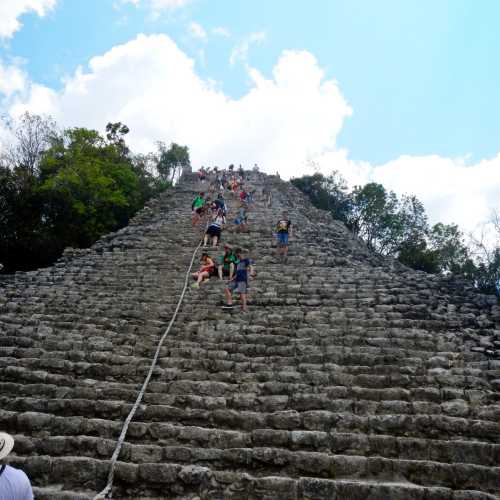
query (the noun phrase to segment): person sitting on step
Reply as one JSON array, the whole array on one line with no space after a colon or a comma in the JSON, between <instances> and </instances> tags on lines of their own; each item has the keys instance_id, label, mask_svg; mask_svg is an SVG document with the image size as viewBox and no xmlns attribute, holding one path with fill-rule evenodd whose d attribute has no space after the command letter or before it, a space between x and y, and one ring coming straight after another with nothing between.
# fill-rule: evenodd
<instances>
[{"instance_id":1,"label":"person sitting on step","mask_svg":"<svg viewBox=\"0 0 500 500\"><path fill-rule=\"evenodd\" d=\"M199 270L191 275L197 281L191 285L194 288L198 288L203 281L208 280L213 273L215 268L215 264L211 257L205 251L201 257L201 265Z\"/></svg>"},{"instance_id":2,"label":"person sitting on step","mask_svg":"<svg viewBox=\"0 0 500 500\"><path fill-rule=\"evenodd\" d=\"M249 275L254 278L255 274L252 260L246 257L242 249L239 248L235 250L235 254L238 261L236 265L236 273L232 280L228 281L225 290L226 304L222 307L225 309L229 309L233 308L233 299L232 294L237 292L240 296L242 312L247 312L247 297L248 279Z\"/></svg>"},{"instance_id":3,"label":"person sitting on step","mask_svg":"<svg viewBox=\"0 0 500 500\"><path fill-rule=\"evenodd\" d=\"M3 464L4 459L10 454L14 446L14 438L10 435L0 431L0 499L5 500L33 500L34 497L31 484L26 474L21 470L13 467L9 465Z\"/></svg>"},{"instance_id":4,"label":"person sitting on step","mask_svg":"<svg viewBox=\"0 0 500 500\"><path fill-rule=\"evenodd\" d=\"M238 260L231 246L226 244L224 247L224 254L220 256L217 263L218 265L218 275L221 281L226 277L231 281L233 279L236 263L237 265Z\"/></svg>"},{"instance_id":5,"label":"person sitting on step","mask_svg":"<svg viewBox=\"0 0 500 500\"><path fill-rule=\"evenodd\" d=\"M217 246L220 240L222 230L226 221L224 216L222 210L219 209L208 226L205 233L204 240L204 247L208 246L208 241L210 237L212 240L212 246L215 247Z\"/></svg>"}]
</instances>

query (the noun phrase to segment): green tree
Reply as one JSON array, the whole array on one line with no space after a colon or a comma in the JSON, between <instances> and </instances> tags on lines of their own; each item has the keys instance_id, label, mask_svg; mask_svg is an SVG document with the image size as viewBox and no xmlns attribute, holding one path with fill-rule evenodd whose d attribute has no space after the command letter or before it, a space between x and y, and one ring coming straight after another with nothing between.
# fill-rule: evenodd
<instances>
[{"instance_id":1,"label":"green tree","mask_svg":"<svg viewBox=\"0 0 500 500\"><path fill-rule=\"evenodd\" d=\"M172 142L168 150L163 142L158 142L158 160L156 168L160 177L163 181L172 183L176 181L182 172L182 168L190 166L190 161L189 150L187 146L181 146Z\"/></svg>"},{"instance_id":2,"label":"green tree","mask_svg":"<svg viewBox=\"0 0 500 500\"><path fill-rule=\"evenodd\" d=\"M390 254L394 249L394 229L398 222L397 217L398 201L395 193L387 191L381 184L373 183L369 183L362 187L356 186L352 193L352 200L353 208L349 225L355 234L361 237L366 243L369 248L380 253L385 255Z\"/></svg>"},{"instance_id":3,"label":"green tree","mask_svg":"<svg viewBox=\"0 0 500 500\"><path fill-rule=\"evenodd\" d=\"M132 156L124 138L130 129L122 123L109 123L106 128L106 138L93 130L82 128L73 128L58 132L54 124L46 119L32 115L25 115L13 130L14 141L0 159L0 262L4 267L3 272L32 269L50 264L59 257L66 246L83 247L90 245L104 233L123 227L144 204L146 200L167 188L169 184L153 174L151 162L152 155ZM154 164L155 169L157 160L155 155Z\"/></svg>"},{"instance_id":4,"label":"green tree","mask_svg":"<svg viewBox=\"0 0 500 500\"><path fill-rule=\"evenodd\" d=\"M430 229L428 238L430 248L437 253L439 266L439 271L444 273L463 274L466 269L470 269L470 263L471 259L470 252L465 243L463 235L456 224L451 224L447 225L442 223L437 223Z\"/></svg>"},{"instance_id":5,"label":"green tree","mask_svg":"<svg viewBox=\"0 0 500 500\"><path fill-rule=\"evenodd\" d=\"M315 207L329 211L335 219L339 220L345 223L349 221L352 205L350 196L348 192L347 183L338 171L334 171L327 177L320 173L316 173L313 175L306 175L299 178L291 179L291 183L307 195Z\"/></svg>"},{"instance_id":6,"label":"green tree","mask_svg":"<svg viewBox=\"0 0 500 500\"><path fill-rule=\"evenodd\" d=\"M122 144L114 142L107 142L96 131L79 128L64 130L63 141L56 144L47 153L40 166L41 182L39 189L46 201L46 214L58 238L66 244L82 246L89 245L102 234L127 223L129 218L145 201L141 195L138 177L128 159L124 157Z\"/></svg>"}]
</instances>

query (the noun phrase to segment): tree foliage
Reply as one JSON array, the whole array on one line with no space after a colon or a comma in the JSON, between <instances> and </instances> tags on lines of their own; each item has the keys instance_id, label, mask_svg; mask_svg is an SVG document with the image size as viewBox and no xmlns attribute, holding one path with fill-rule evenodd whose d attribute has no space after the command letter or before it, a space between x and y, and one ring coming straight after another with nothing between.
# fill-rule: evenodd
<instances>
[{"instance_id":1,"label":"tree foliage","mask_svg":"<svg viewBox=\"0 0 500 500\"><path fill-rule=\"evenodd\" d=\"M107 124L105 138L98 131L81 128L69 128L59 132L50 120L26 114L15 126L14 141L3 155L0 170L0 261L4 266L3 272L33 269L53 263L67 246L80 247L89 246L103 234L123 227L148 199L171 185L159 177L158 154L132 156L124 137L129 131L128 127L120 122ZM189 162L188 149L179 147L186 153L182 160Z\"/></svg>"},{"instance_id":2,"label":"tree foliage","mask_svg":"<svg viewBox=\"0 0 500 500\"><path fill-rule=\"evenodd\" d=\"M376 183L368 183L363 186L356 186L350 191L339 173L334 171L331 176L326 177L319 173L309 176L292 179L292 183L307 195L315 206L331 212L333 217L343 222L356 235L363 239L367 246L375 252L396 258L409 267L426 272L460 276L472 282L479 290L489 293L496 291L500 294L500 216L496 211L489 224L497 236L493 245L485 245L483 241L477 241L473 244L466 244L464 236L456 224L437 223L430 227L423 204L414 195L405 195L399 198L394 192L386 190L383 185Z\"/></svg>"},{"instance_id":3,"label":"tree foliage","mask_svg":"<svg viewBox=\"0 0 500 500\"><path fill-rule=\"evenodd\" d=\"M174 182L180 175L184 167L190 167L190 161L188 146L181 146L173 142L168 149L162 141L157 143L158 148L157 163L156 167L160 176L163 181Z\"/></svg>"}]
</instances>

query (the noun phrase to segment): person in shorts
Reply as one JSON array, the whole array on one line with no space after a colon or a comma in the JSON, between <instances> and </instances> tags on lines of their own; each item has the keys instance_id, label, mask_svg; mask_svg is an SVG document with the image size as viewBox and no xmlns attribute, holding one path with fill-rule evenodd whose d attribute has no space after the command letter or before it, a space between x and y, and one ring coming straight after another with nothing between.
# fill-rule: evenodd
<instances>
[{"instance_id":1,"label":"person in shorts","mask_svg":"<svg viewBox=\"0 0 500 500\"><path fill-rule=\"evenodd\" d=\"M221 209L219 209L208 226L205 233L204 240L204 247L208 246L208 241L210 237L212 240L212 246L215 247L217 246L221 238L221 233L225 223L225 218Z\"/></svg>"},{"instance_id":2,"label":"person in shorts","mask_svg":"<svg viewBox=\"0 0 500 500\"><path fill-rule=\"evenodd\" d=\"M200 192L197 196L192 203L192 226L196 226L200 220L203 214L206 201L204 197L204 192Z\"/></svg>"},{"instance_id":3,"label":"person in shorts","mask_svg":"<svg viewBox=\"0 0 500 500\"><path fill-rule=\"evenodd\" d=\"M191 286L194 288L199 288L200 284L205 280L207 280L212 276L215 269L215 264L211 257L205 251L201 257L201 265L199 271L192 274L192 278L196 280Z\"/></svg>"},{"instance_id":4,"label":"person in shorts","mask_svg":"<svg viewBox=\"0 0 500 500\"><path fill-rule=\"evenodd\" d=\"M226 304L222 307L225 309L233 309L233 293L237 293L240 295L241 303L241 312L247 312L247 295L248 281L249 273L251 277L255 276L253 265L253 263L249 258L245 256L242 250L238 248L235 252L236 257L238 261L236 265L236 272L234 278L227 283L225 291Z\"/></svg>"},{"instance_id":5,"label":"person in shorts","mask_svg":"<svg viewBox=\"0 0 500 500\"><path fill-rule=\"evenodd\" d=\"M224 245L224 254L220 256L217 263L218 267L217 266L218 275L221 281L226 277L231 281L234 275L236 265L238 260L233 250L229 245Z\"/></svg>"},{"instance_id":6,"label":"person in shorts","mask_svg":"<svg viewBox=\"0 0 500 500\"><path fill-rule=\"evenodd\" d=\"M278 258L281 258L283 262L287 263L288 253L289 238L292 233L292 224L288 217L288 212L283 212L282 216L279 220L276 226L276 234L278 250Z\"/></svg>"}]
</instances>

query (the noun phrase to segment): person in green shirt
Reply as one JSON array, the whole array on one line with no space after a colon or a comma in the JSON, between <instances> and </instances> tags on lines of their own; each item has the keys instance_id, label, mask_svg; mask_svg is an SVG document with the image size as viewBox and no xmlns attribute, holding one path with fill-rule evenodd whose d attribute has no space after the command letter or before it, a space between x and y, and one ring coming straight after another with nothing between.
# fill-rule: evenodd
<instances>
[{"instance_id":1,"label":"person in green shirt","mask_svg":"<svg viewBox=\"0 0 500 500\"><path fill-rule=\"evenodd\" d=\"M201 218L205 207L205 203L204 192L200 192L195 198L192 203L192 223L193 227L197 225Z\"/></svg>"},{"instance_id":2,"label":"person in green shirt","mask_svg":"<svg viewBox=\"0 0 500 500\"><path fill-rule=\"evenodd\" d=\"M224 245L224 254L219 257L217 262L218 268L218 274L221 281L226 277L230 280L232 280L234 275L235 267L238 261L238 260L233 250L229 245Z\"/></svg>"}]
</instances>

